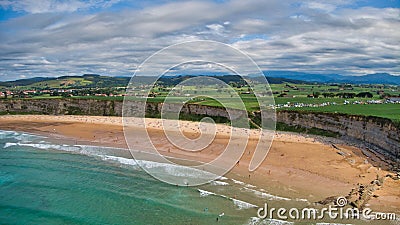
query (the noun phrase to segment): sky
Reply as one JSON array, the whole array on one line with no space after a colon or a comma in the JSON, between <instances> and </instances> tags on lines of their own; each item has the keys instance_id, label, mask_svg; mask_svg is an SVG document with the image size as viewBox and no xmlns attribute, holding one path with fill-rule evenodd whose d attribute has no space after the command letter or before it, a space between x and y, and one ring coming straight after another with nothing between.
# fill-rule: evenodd
<instances>
[{"instance_id":1,"label":"sky","mask_svg":"<svg viewBox=\"0 0 400 225\"><path fill-rule=\"evenodd\" d=\"M94 0L0 0L0 80L11 80L34 77L50 77L91 73L113 76L131 76L144 60L159 50L171 45L187 41L206 40L222 42L240 50L252 58L262 70L277 70L327 74L360 75L375 73L388 73L400 76L400 0L305 0L301 1L287 0L250 0L174 1L160 0L156 1Z\"/></svg>"}]
</instances>

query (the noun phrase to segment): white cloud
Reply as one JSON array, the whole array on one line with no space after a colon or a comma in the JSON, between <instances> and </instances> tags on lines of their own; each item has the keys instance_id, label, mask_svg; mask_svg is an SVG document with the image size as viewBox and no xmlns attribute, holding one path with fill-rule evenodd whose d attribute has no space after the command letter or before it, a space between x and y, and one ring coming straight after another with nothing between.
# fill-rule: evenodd
<instances>
[{"instance_id":1,"label":"white cloud","mask_svg":"<svg viewBox=\"0 0 400 225\"><path fill-rule=\"evenodd\" d=\"M83 9L88 9L94 7L108 7L118 2L119 1L113 0L114 1L98 0L85 1L79 0L38 0L40 1L34 0L0 0L0 6L5 9L11 9L15 11L24 11L30 13L45 13L52 12L50 13L61 12L72 12Z\"/></svg>"},{"instance_id":2,"label":"white cloud","mask_svg":"<svg viewBox=\"0 0 400 225\"><path fill-rule=\"evenodd\" d=\"M224 26L219 24L209 24L211 25L207 25L205 26L213 32L217 34L222 34L222 33L224 30Z\"/></svg>"},{"instance_id":3,"label":"white cloud","mask_svg":"<svg viewBox=\"0 0 400 225\"><path fill-rule=\"evenodd\" d=\"M337 4L333 1L308 1L299 7L293 5L294 1L283 1L273 0L268 2L255 0L244 1L234 0L221 3L202 1L181 1L146 7L142 9L128 9L115 12L105 12L92 14L78 13L51 13L31 14L0 23L0 66L2 70L0 80L17 78L21 74L28 76L51 76L90 73L108 73L104 75L129 75L145 59L158 50L171 44L191 40L206 39L227 42L249 54L264 69L334 72L353 74L381 72L400 74L398 54L400 47L399 16L400 10L396 8L379 9L370 7L362 8L343 8L350 1L341 1ZM34 12L45 12L52 8L56 8L61 11L74 11L93 6L94 1L90 1L83 6L74 5L72 0L70 6L45 4ZM16 5L7 5L9 1L0 1L3 7L23 7ZM107 4L104 0L95 2ZM24 10L28 10L28 6L24 6Z\"/></svg>"}]
</instances>

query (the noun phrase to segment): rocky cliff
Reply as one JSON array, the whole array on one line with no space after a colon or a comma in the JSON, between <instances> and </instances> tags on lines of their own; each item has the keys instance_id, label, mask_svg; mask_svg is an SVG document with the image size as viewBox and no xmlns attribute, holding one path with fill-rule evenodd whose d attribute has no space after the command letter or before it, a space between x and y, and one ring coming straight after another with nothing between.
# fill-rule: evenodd
<instances>
[{"instance_id":1,"label":"rocky cliff","mask_svg":"<svg viewBox=\"0 0 400 225\"><path fill-rule=\"evenodd\" d=\"M382 154L396 161L400 161L400 131L399 126L395 124L389 119L370 116L349 115L345 114L329 113L304 112L300 111L281 111L277 113L277 121L294 126L299 126L309 128L317 128L337 133L342 136L346 136L372 145L378 147L375 149Z\"/></svg>"},{"instance_id":2,"label":"rocky cliff","mask_svg":"<svg viewBox=\"0 0 400 225\"><path fill-rule=\"evenodd\" d=\"M293 111L279 111L276 116L277 122L283 123L292 126L298 126L306 128L316 128L327 131L337 133L343 136L349 137L372 145L378 147L379 151L387 157L399 161L400 159L400 128L390 120L376 117L356 116L342 114ZM123 102L117 101L90 100L82 99L39 99L31 100L20 99L16 100L0 100L0 114L39 114L62 115L85 115L108 116L121 116ZM214 107L191 104L192 105L184 105L181 110L182 114L188 119L197 119L204 116L209 116L214 118L218 122L227 122L228 112L223 108ZM146 115L152 117L159 117L161 112L162 103L147 103L146 107ZM235 118L247 118L247 112L238 110L231 110L230 113ZM256 113L249 115L253 121L259 121L259 114ZM135 110L139 105L143 106L143 103L132 104L131 110Z\"/></svg>"},{"instance_id":3,"label":"rocky cliff","mask_svg":"<svg viewBox=\"0 0 400 225\"><path fill-rule=\"evenodd\" d=\"M122 116L122 102L118 101L109 101L78 99L67 99L33 99L3 100L0 101L0 114L37 114L60 115L83 115L106 116Z\"/></svg>"}]
</instances>

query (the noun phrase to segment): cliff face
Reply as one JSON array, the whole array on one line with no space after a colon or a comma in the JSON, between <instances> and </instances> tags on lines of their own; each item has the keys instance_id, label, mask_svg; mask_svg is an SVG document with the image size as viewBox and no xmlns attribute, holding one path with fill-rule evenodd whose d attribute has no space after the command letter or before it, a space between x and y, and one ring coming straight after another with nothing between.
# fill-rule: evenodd
<instances>
[{"instance_id":1,"label":"cliff face","mask_svg":"<svg viewBox=\"0 0 400 225\"><path fill-rule=\"evenodd\" d=\"M277 122L281 122L293 126L299 126L307 128L316 128L337 133L371 144L380 148L380 152L390 158L396 160L400 160L400 129L391 120L376 117L352 116L343 114L323 113L317 113L294 111L279 111L276 116ZM90 100L80 99L36 99L34 100L4 100L0 101L0 114L38 114L61 115L85 115L108 116L121 116L123 102L115 101ZM194 104L190 105L184 105L180 112L187 115L202 116L209 116L217 118L227 118L228 114L226 110L221 108L197 105ZM161 114L162 103L147 103L146 108L146 116L157 117ZM238 110L230 110L231 115L235 118L247 118L247 112ZM143 107L143 103L136 103L132 104L131 110L134 111L139 107ZM254 115L249 115L254 120L259 120L259 114L255 113Z\"/></svg>"},{"instance_id":2,"label":"cliff face","mask_svg":"<svg viewBox=\"0 0 400 225\"><path fill-rule=\"evenodd\" d=\"M400 160L400 130L391 120L377 117L356 116L352 115L327 113L315 113L296 111L281 111L277 113L277 121L287 124L300 126L308 128L317 128L338 133L341 135L346 136L374 145L381 149L380 153L384 154L386 156L395 160Z\"/></svg>"},{"instance_id":3,"label":"cliff face","mask_svg":"<svg viewBox=\"0 0 400 225\"><path fill-rule=\"evenodd\" d=\"M12 114L37 114L60 115L83 115L106 116L122 116L122 102L114 101L87 100L83 99L36 99L34 100L4 100L0 101L0 113L3 114L11 113Z\"/></svg>"}]
</instances>

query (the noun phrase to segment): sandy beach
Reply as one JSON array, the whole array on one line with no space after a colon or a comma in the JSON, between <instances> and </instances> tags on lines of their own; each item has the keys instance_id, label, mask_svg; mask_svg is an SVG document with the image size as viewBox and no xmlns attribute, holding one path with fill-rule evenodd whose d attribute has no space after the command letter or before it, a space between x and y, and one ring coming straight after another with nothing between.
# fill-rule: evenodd
<instances>
[{"instance_id":1,"label":"sandy beach","mask_svg":"<svg viewBox=\"0 0 400 225\"><path fill-rule=\"evenodd\" d=\"M267 188L272 194L294 198L305 198L312 202L317 202L332 196L347 196L352 190L356 190L361 185L368 185L377 178L384 182L373 193L373 197L368 201L367 206L376 211L380 211L400 213L400 181L387 177L396 175L386 169L384 163L377 158L369 158L363 154L361 149L346 145L333 145L315 138L291 133L277 132L273 141L272 146L266 159L256 171L248 172L248 166L254 150L258 135L258 130L247 130L250 137L245 152L237 165L225 176L234 179L263 188ZM90 143L94 145L128 148L123 134L122 118L116 117L74 116L14 115L0 116L0 129L29 132L51 137L63 139L80 143ZM230 127L221 124L217 124L217 133L213 142L204 151L194 152L183 151L170 144L164 134L160 119L145 119L148 132L156 147L165 155L208 162L220 154L229 141ZM184 136L195 139L198 135L198 123L183 121L182 124ZM147 148L140 140L144 128L138 127L136 131L138 139L136 149Z\"/></svg>"}]
</instances>

